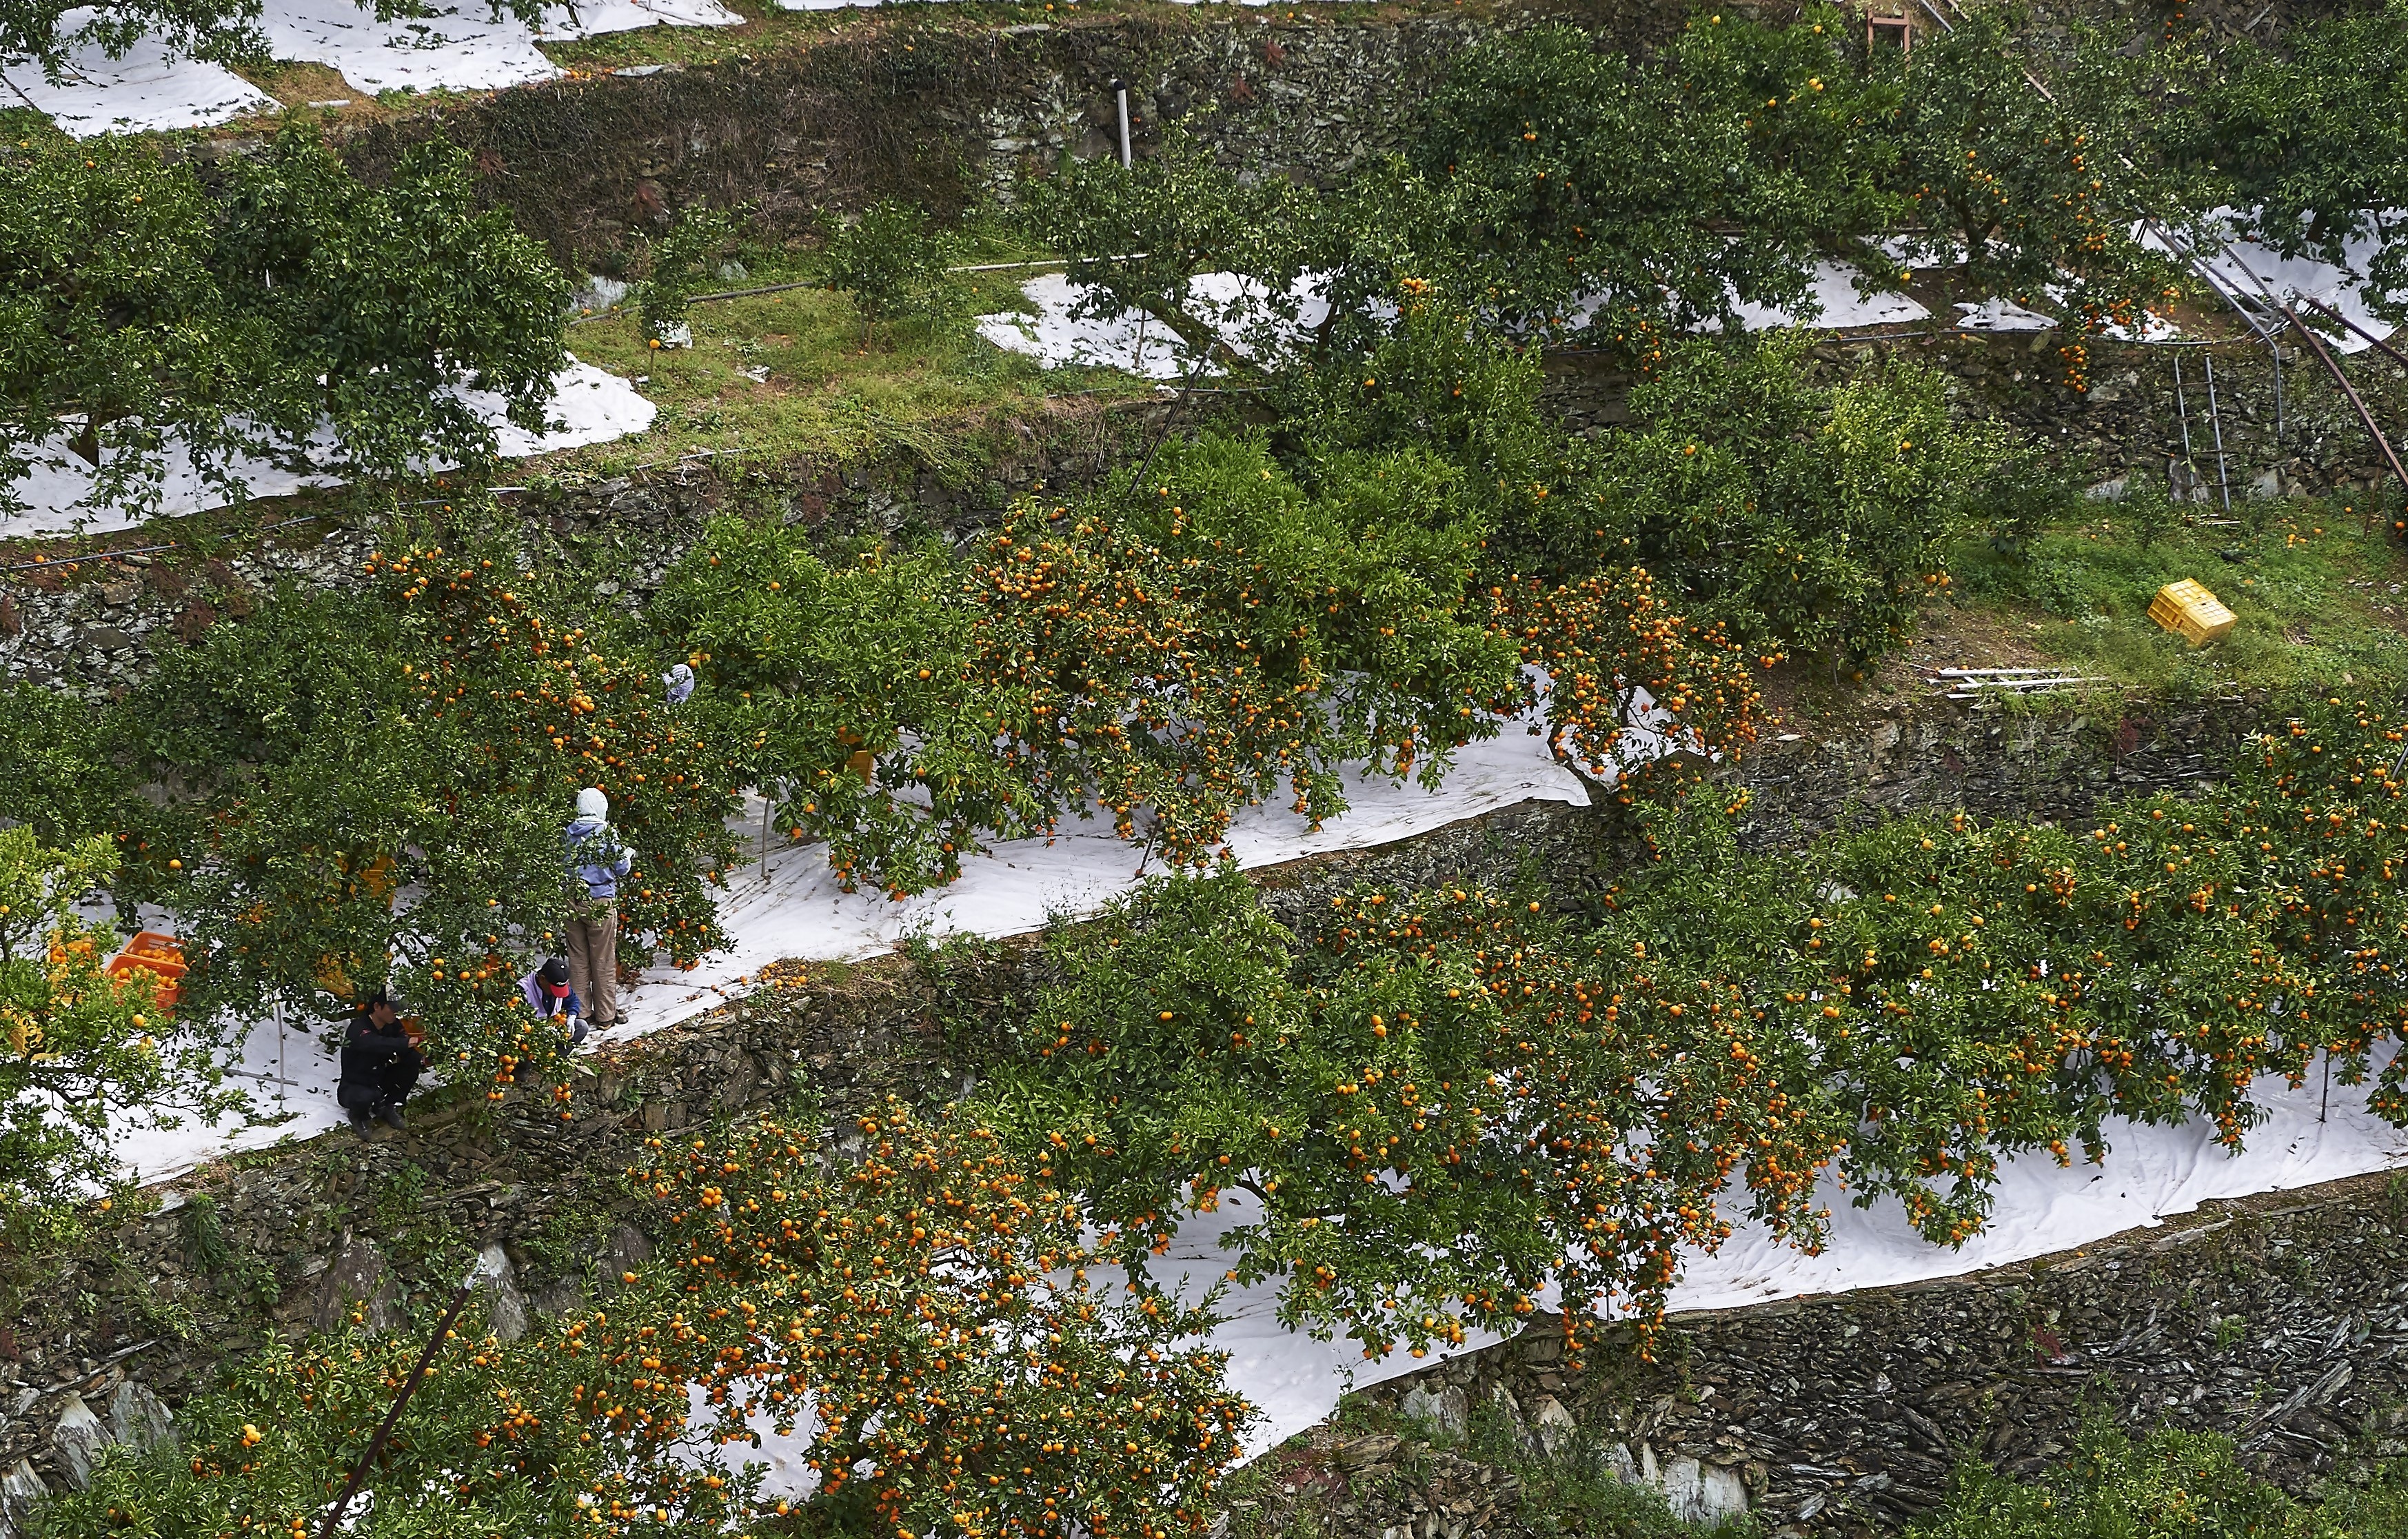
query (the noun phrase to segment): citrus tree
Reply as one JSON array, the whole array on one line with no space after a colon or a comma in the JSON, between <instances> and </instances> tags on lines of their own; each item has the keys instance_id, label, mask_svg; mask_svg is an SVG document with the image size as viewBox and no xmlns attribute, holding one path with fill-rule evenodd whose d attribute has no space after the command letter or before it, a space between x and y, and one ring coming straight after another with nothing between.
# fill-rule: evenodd
<instances>
[{"instance_id":1,"label":"citrus tree","mask_svg":"<svg viewBox=\"0 0 2408 1539\"><path fill-rule=\"evenodd\" d=\"M1051 984L1016 1018L979 1107L1012 1145L1077 1194L1121 1263L1141 1275L1182 1220L1239 1204L1219 1221L1235 1278L1280 1281L1285 1319L1347 1330L1373 1352L1460 1341L1468 1327L1509 1328L1548 1286L1559 1287L1575 1339L1601 1317L1653 1318L1685 1245L1713 1246L1742 1215L1811 1247L1824 1232L1816 1183L1828 1171L1859 1205L1892 1197L1930 1243L1958 1244L1986 1224L2003 1159L2021 1152L2102 1158L2117 1125L2201 1119L2236 1150L2264 1117L2263 1082L2304 1083L2320 1062L2386 1119L2408 1123L2408 1077L2393 1052L2407 1026L2407 831L2392 770L2408 738L2401 717L2331 698L2258 742L2230 783L2189 800L2164 794L2114 804L2086 830L1903 817L1770 856L1739 850L1728 806L1697 796L1641 811L1655 854L1598 898L1587 921L1558 920L1549 903L1464 888L1361 890L1282 925L1237 874L1160 883L1105 918L1050 937Z\"/></svg>"},{"instance_id":2,"label":"citrus tree","mask_svg":"<svg viewBox=\"0 0 2408 1539\"><path fill-rule=\"evenodd\" d=\"M2032 42L2027 14L2012 7L1971 7L1949 29L1920 36L1912 53L1890 52L1876 66L1897 104L1880 131L1894 146L1885 183L1926 235L1901 237L1917 264L1960 265L1967 289L2065 315L2083 331L2139 324L2182 299L2191 280L2134 222L2152 221L2157 233L2190 234L2212 199L2213 184L2175 164L2157 130L2168 114L2168 98L2186 78L2180 57L2155 50L2133 56L2092 28L2076 27L2068 48L2045 49Z\"/></svg>"},{"instance_id":3,"label":"citrus tree","mask_svg":"<svg viewBox=\"0 0 2408 1539\"><path fill-rule=\"evenodd\" d=\"M120 895L162 903L175 914L192 968L185 984L200 1013L253 1017L273 1000L322 1013L376 984L389 984L436 1029L437 1056L462 1074L501 1073L565 1051L521 1006L515 978L545 952L576 899L562 836L580 787L597 784L613 798L612 822L638 856L620 897L622 948L691 961L723 942L710 893L737 857L724 817L733 808L738 757L707 700L690 711L666 707L652 658L613 639L534 571L513 569L508 547L468 533L466 549L410 540L373 555L351 592L281 591L242 624L216 626L198 647L165 655L154 677L115 713L114 735L125 758L166 791L131 814Z\"/></svg>"},{"instance_id":4,"label":"citrus tree","mask_svg":"<svg viewBox=\"0 0 2408 1539\"><path fill-rule=\"evenodd\" d=\"M889 1105L860 1120L837 1148L809 1112L686 1140L652 1139L629 1176L665 1239L659 1259L603 1280L604 1304L542 1318L521 1339L501 1340L474 1302L445 1337L375 1460L342 1531L367 1539L575 1539L702 1532L924 1536L1087 1533L1141 1539L1202 1532L1211 1489L1235 1460L1253 1411L1222 1383L1223 1356L1195 1343L1210 1317L1195 1307L1107 1284L1073 1203L1001 1152L991 1130ZM56 1494L33 1517L43 1538L315 1532L404 1386L450 1290L422 1295L408 1329L379 1336L349 1324L299 1341L271 1337L177 1408L174 1442L103 1451L88 1489ZM767 1491L756 1447L770 1436L786 1445L795 1474Z\"/></svg>"},{"instance_id":5,"label":"citrus tree","mask_svg":"<svg viewBox=\"0 0 2408 1539\"><path fill-rule=\"evenodd\" d=\"M666 232L648 245L648 270L631 291L647 331L655 342L664 340L686 323L687 309L694 296L715 281L721 264L733 250L739 231L739 211L696 207L681 212Z\"/></svg>"},{"instance_id":6,"label":"citrus tree","mask_svg":"<svg viewBox=\"0 0 2408 1539\"><path fill-rule=\"evenodd\" d=\"M957 248L953 237L935 227L923 209L891 199L878 199L848 222L832 220L824 225L820 265L828 287L851 294L865 324L865 340L880 322L939 319L961 301L963 287L947 270Z\"/></svg>"},{"instance_id":7,"label":"citrus tree","mask_svg":"<svg viewBox=\"0 0 2408 1539\"><path fill-rule=\"evenodd\" d=\"M88 704L63 693L19 681L0 683L0 761L10 765L10 773L0 781L0 822L25 824L52 843L70 842L90 833L113 830L113 819L127 787L121 768L109 761L103 741L102 718Z\"/></svg>"},{"instance_id":8,"label":"citrus tree","mask_svg":"<svg viewBox=\"0 0 2408 1539\"><path fill-rule=\"evenodd\" d=\"M31 59L54 79L66 67L68 56L81 46L96 46L111 56L121 56L145 36L154 37L179 53L221 64L254 63L267 58L267 41L256 25L260 11L257 0L142 0L103 7L70 5L58 0L12 0L0 9L0 56Z\"/></svg>"},{"instance_id":9,"label":"citrus tree","mask_svg":"<svg viewBox=\"0 0 2408 1539\"><path fill-rule=\"evenodd\" d=\"M751 1425L798 1441L810 1491L775 1505L796 1532L963 1536L1083 1532L1134 1539L1202 1532L1217 1478L1237 1460L1252 1410L1221 1382L1225 1355L1197 1344L1212 1320L1208 1309L1090 1274L1105 1262L1070 1195L1007 1152L996 1131L962 1116L926 1119L891 1101L831 1152L814 1124L778 1119L707 1137L651 1140L647 1163L628 1172L661 1206L669 1238L664 1256L685 1287L685 1316L711 1354L698 1390L729 1430Z\"/></svg>"},{"instance_id":10,"label":"citrus tree","mask_svg":"<svg viewBox=\"0 0 2408 1539\"><path fill-rule=\"evenodd\" d=\"M1622 732L1651 698L1680 716L1682 745L1704 753L1747 741L1756 696L1737 654L1717 631L1686 626L1641 570L1597 572L1562 583L1482 574L1492 498L1459 468L1420 449L1370 453L1322 443L1300 482L1260 439L1209 433L1162 451L1125 496L1018 504L966 551L815 553L805 536L781 526L723 521L672 574L652 613L666 647L695 654L724 697L738 700L759 777L778 789L780 827L828 841L838 872L900 894L952 879L982 840L1051 831L1066 817L1097 816L1179 864L1212 859L1238 812L1277 797L1315 823L1344 811L1347 766L1436 785L1459 748L1526 718L1544 722L1559 756L1605 779L1616 776Z\"/></svg>"},{"instance_id":11,"label":"citrus tree","mask_svg":"<svg viewBox=\"0 0 2408 1539\"><path fill-rule=\"evenodd\" d=\"M1759 652L1818 651L1855 660L1880 654L1908 640L1924 598L1946 583L1944 550L1959 525L1961 499L1997 456L1991 434L1954 422L1939 375L1902 360L1867 368L1836 386L1817 387L1803 378L1808 338L1793 332L1739 345L1695 339L1668 352L1656 376L1630 393L1636 430L1606 440L1596 453L1585 497L1566 498L1557 518L1573 526L1593 519L1597 545L1616 559L1638 561L1679 587L1681 606L1698 618L1722 621L1742 645Z\"/></svg>"},{"instance_id":12,"label":"citrus tree","mask_svg":"<svg viewBox=\"0 0 2408 1539\"><path fill-rule=\"evenodd\" d=\"M1874 129L1884 94L1865 87L1839 46L1844 29L1839 11L1817 8L1779 28L1731 16L1697 14L1663 51L1642 62L1600 50L1586 33L1561 25L1521 30L1484 41L1456 56L1430 98L1410 155L1421 177L1454 188L1461 223L1441 237L1477 277L1474 287L1498 320L1551 338L1580 336L1644 358L1659 337L1709 321L1735 326L1738 301L1796 306L1805 300L1818 252L1885 225L1894 206L1882 182L1890 148Z\"/></svg>"},{"instance_id":13,"label":"citrus tree","mask_svg":"<svg viewBox=\"0 0 2408 1539\"><path fill-rule=\"evenodd\" d=\"M1068 279L1087 288L1073 313L1111 316L1140 310L1178 335L1197 364L1226 365L1237 356L1216 333L1214 324L1237 318L1204 303L1194 280L1205 272L1239 270L1256 280L1255 318L1272 324L1295 316L1296 244L1274 234L1308 216L1309 201L1283 180L1243 178L1221 165L1211 145L1174 125L1165 136L1159 152L1125 168L1114 160L1065 160L1053 176L1024 180L1017 194L1020 218L1034 236L1068 255Z\"/></svg>"},{"instance_id":14,"label":"citrus tree","mask_svg":"<svg viewBox=\"0 0 2408 1539\"><path fill-rule=\"evenodd\" d=\"M1983 1224L2001 1157L2021 1150L2103 1154L2114 1116L2155 1124L2200 1117L2236 1149L2265 1114L2256 1099L2261 1075L2300 1084L2326 1054L2336 1084L2357 1086L2386 1119L2408 1118L2390 1047L2408 1020L2398 950L2408 928L2397 765L2403 735L2397 715L2329 698L2258 741L2227 784L2190 799L2165 794L2110 805L2086 828L1902 818L1774 858L1738 856L1727 829L1696 798L1660 820L1659 861L1612 893L1599 934L1608 954L1644 945L1660 969L1659 1001L1736 1000L1769 1029L1813 1042L1818 1085L1842 1106L1848 1141L1836 1165L1859 1201L1895 1194L1928 1239L1955 1244Z\"/></svg>"},{"instance_id":15,"label":"citrus tree","mask_svg":"<svg viewBox=\"0 0 2408 1539\"><path fill-rule=\"evenodd\" d=\"M661 1365L686 1366L694 1332L674 1286L654 1274L617 1289L607 1306L547 1320L545 1331L506 1343L483 1329L481 1305L465 1314L436 1354L351 1502L341 1532L365 1539L565 1539L716 1530L751 1516L759 1475L732 1469L708 1425L690 1426L687 1382ZM436 1322L436 1308L421 1308L410 1329L377 1336L356 1326L294 1343L275 1335L230 1359L223 1380L177 1407L174 1438L144 1452L121 1445L101 1452L88 1489L57 1492L35 1511L36 1531L49 1539L133 1535L147 1539L243 1532L315 1535L408 1379Z\"/></svg>"},{"instance_id":16,"label":"citrus tree","mask_svg":"<svg viewBox=\"0 0 2408 1539\"><path fill-rule=\"evenodd\" d=\"M2197 114L2176 121L2190 131L2184 145L2190 165L2228 180L2250 234L2287 256L2314 255L2347 266L2351 241L2372 237L2375 248L2365 267L2373 304L2396 321L2408 312L2408 246L2395 238L2408 212L2408 5L2390 3L2306 22L2286 35L2284 50L2233 50L2220 77L2199 96Z\"/></svg>"},{"instance_id":17,"label":"citrus tree","mask_svg":"<svg viewBox=\"0 0 2408 1539\"><path fill-rule=\"evenodd\" d=\"M82 918L77 905L110 881L117 860L109 840L94 834L64 847L45 846L29 826L0 827L0 1237L15 1244L66 1222L75 1205L112 1192L122 1179L108 1144L108 1130L131 1114L214 1115L230 1102L207 1050L179 1038L152 973L110 974L106 968L119 942L114 928Z\"/></svg>"},{"instance_id":18,"label":"citrus tree","mask_svg":"<svg viewBox=\"0 0 2408 1539\"><path fill-rule=\"evenodd\" d=\"M234 159L214 189L145 139L38 137L0 164L0 512L22 511L14 483L46 445L62 444L93 468L93 506L156 506L169 445L188 451L196 472L229 496L242 494L241 457L306 458L313 469L371 477L400 477L439 460L477 467L495 457L494 431L460 391L495 392L515 425L539 434L553 376L566 360L559 340L566 287L539 247L516 232L505 213L480 208L465 154L442 143L413 147L381 187L358 182L311 127L295 121L257 154Z\"/></svg>"},{"instance_id":19,"label":"citrus tree","mask_svg":"<svg viewBox=\"0 0 2408 1539\"><path fill-rule=\"evenodd\" d=\"M1679 1246L1716 1244L1729 1229L1717 1205L1727 1180L1743 1172L1758 1217L1811 1241L1813 1175L1842 1142L1815 1090L1811 1061L1733 1012L1641 1007L1651 965L1580 945L1535 901L1466 889L1367 890L1338 899L1291 929L1272 920L1245 879L1227 870L1215 876L1159 883L1103 920L1054 935L1049 958L1063 980L1036 998L980 1108L1013 1143L1082 1197L1110 1252L1140 1276L1186 1215L1240 1204L1222 1223L1234 1280L1284 1279L1281 1316L1291 1325L1342 1328L1371 1354L1461 1344L1470 1327L1512 1330L1557 1284L1577 1341L1601 1317L1654 1318L1676 1273Z\"/></svg>"}]
</instances>

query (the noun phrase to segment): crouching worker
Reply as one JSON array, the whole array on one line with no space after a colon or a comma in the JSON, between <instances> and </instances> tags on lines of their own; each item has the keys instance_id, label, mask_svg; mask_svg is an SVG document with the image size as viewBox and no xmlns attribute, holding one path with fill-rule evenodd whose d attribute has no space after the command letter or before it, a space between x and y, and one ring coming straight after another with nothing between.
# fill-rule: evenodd
<instances>
[{"instance_id":1,"label":"crouching worker","mask_svg":"<svg viewBox=\"0 0 2408 1539\"><path fill-rule=\"evenodd\" d=\"M540 1020L561 1022L569 1028L571 1046L580 1043L587 1033L584 1003L571 985L569 964L565 957L552 956L520 980L523 997Z\"/></svg>"},{"instance_id":2,"label":"crouching worker","mask_svg":"<svg viewBox=\"0 0 2408 1539\"><path fill-rule=\"evenodd\" d=\"M367 999L350 1019L340 1057L340 1072L337 1093L337 1103L347 1111L353 1129L365 1135L371 1117L398 1129L403 1128L402 1107L424 1066L423 1057L400 1022L393 1001L381 988Z\"/></svg>"}]
</instances>

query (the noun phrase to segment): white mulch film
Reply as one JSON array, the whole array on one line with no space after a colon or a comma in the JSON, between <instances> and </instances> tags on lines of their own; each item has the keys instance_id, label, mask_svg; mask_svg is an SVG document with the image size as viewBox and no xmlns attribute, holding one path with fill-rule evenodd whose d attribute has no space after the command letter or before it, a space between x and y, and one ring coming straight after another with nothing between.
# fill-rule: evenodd
<instances>
[{"instance_id":1,"label":"white mulch film","mask_svg":"<svg viewBox=\"0 0 2408 1539\"><path fill-rule=\"evenodd\" d=\"M33 469L14 488L27 506L22 514L0 514L0 539L77 533L101 533L136 525L147 517L186 514L223 504L224 496L194 471L188 454L170 452L158 509L149 513L93 503L90 468L60 440L46 446ZM574 359L554 380L555 394L545 409L549 431L539 439L507 422L499 396L471 389L461 393L494 424L501 454L516 459L609 440L647 431L658 411L627 380ZM283 496L306 487L341 484L338 478L269 463L248 461L238 467L253 496Z\"/></svg>"},{"instance_id":2,"label":"white mulch film","mask_svg":"<svg viewBox=\"0 0 2408 1539\"><path fill-rule=\"evenodd\" d=\"M1671 1312L1706 1311L1956 1275L2070 1249L2196 1210L2203 1202L2299 1187L2408 1164L2404 1135L2368 1112L2362 1088L2324 1087L2315 1078L2296 1092L2276 1078L2259 1085L2258 1095L2272 1114L2237 1157L2214 1144L2211 1124L2149 1128L2111 1118L2104 1132L2113 1149L2101 1165L2061 1168L2043 1151L2005 1163L1990 1224L1959 1250L1933 1246L1915 1234L1894 1199L1859 1211L1828 1178L1819 1194L1831 1212L1830 1240L1819 1255L1806 1256L1748 1223L1715 1253L1689 1252L1669 1304ZM1227 1381L1262 1413L1245 1442L1249 1457L1326 1419L1342 1394L1432 1365L1442 1354L1417 1359L1402 1349L1372 1362L1346 1338L1319 1341L1283 1327L1277 1317L1278 1284L1266 1283L1223 1294L1223 1320L1211 1344L1229 1353ZM1218 1244L1224 1234L1260 1216L1254 1197L1225 1192L1219 1213L1190 1218L1154 1269L1155 1279L1196 1300L1222 1279L1232 1259ZM781 1436L759 1419L760 1449L729 1448L731 1460L765 1466L765 1489L772 1496L807 1496L817 1478L804 1464L809 1434ZM1496 1335L1473 1331L1464 1350L1491 1345ZM697 1394L695 1424L707 1419Z\"/></svg>"},{"instance_id":3,"label":"white mulch film","mask_svg":"<svg viewBox=\"0 0 2408 1539\"><path fill-rule=\"evenodd\" d=\"M1096 295L1092 286L1073 283L1059 273L1028 279L1022 291L1033 311L996 312L980 317L978 332L999 348L1034 357L1046 367L1071 366L1108 367L1162 382L1221 372L1210 360L1199 359L1168 326L1140 311L1104 318L1073 313ZM1295 325L1274 324L1260 305L1264 291L1254 281L1231 273L1198 274L1192 281L1190 310L1241 355L1252 357L1318 324L1327 311L1311 278L1299 281ZM1841 330L1928 319L1929 312L1911 296L1892 292L1858 293L1858 270L1843 262L1818 263L1812 285L1813 314L1743 302L1734 305L1742 325L1748 331L1803 324Z\"/></svg>"},{"instance_id":4,"label":"white mulch film","mask_svg":"<svg viewBox=\"0 0 2408 1539\"><path fill-rule=\"evenodd\" d=\"M2104 1164L2060 1169L2043 1153L2006 1163L1988 1228L1954 1251L1924 1243L1891 1200L1859 1211L1828 1180L1823 1194L1833 1214L1829 1244L1809 1257L1746 1225L1715 1254L1691 1254L1671 1302L1676 1310L1715 1309L1956 1274L2066 1249L2194 1209L2202 1201L2300 1187L2408 1163L2408 1142L2367 1111L2363 1089L2311 1081L2300 1091L2271 1081L2259 1092L2272 1115L2236 1158L2219 1149L2204 1123L2152 1128L2111 1120ZM904 933L1006 935L1036 929L1050 913L1089 913L1137 885L1140 854L1100 825L1072 825L1056 840L1010 842L968 862L954 886L901 903L838 892L820 850L773 850L767 881L756 868L738 873L723 905L735 945L691 973L658 969L623 997L621 1041L658 1029L741 993L751 973L772 959L858 957L889 950ZM1464 751L1440 792L1357 779L1353 811L1312 833L1295 815L1268 806L1245 813L1231 833L1232 853L1248 867L1402 840L1473 815L1529 800L1584 804L1584 787L1547 755L1542 741L1513 728ZM1275 1318L1275 1287L1262 1287L1225 1297L1227 1318L1212 1340L1231 1353L1230 1382L1265 1414L1248 1443L1257 1452L1324 1418L1345 1391L1426 1365L1402 1352L1371 1363L1343 1339L1324 1343L1282 1329ZM331 1093L335 1065L305 1021L279 1029L271 1021L251 1032L239 1066L263 1101L291 1113L288 1123L229 1134L196 1129L120 1129L120 1156L146 1179L158 1180L221 1153L320 1133L342 1123ZM1162 1273L1197 1295L1227 1268L1218 1237L1249 1216L1244 1195L1230 1196L1220 1212L1183 1224ZM809 1489L799 1440L769 1437L756 1458L768 1464L772 1492L799 1494Z\"/></svg>"},{"instance_id":5,"label":"white mulch film","mask_svg":"<svg viewBox=\"0 0 2408 1539\"><path fill-rule=\"evenodd\" d=\"M259 24L274 60L327 65L363 97L390 90L492 90L556 77L560 71L535 47L537 40L557 41L652 26L722 27L740 24L741 18L714 0L595 0L590 4L548 6L539 32L507 15L496 20L482 0L431 0L422 14L378 22L373 10L340 0L265 0ZM22 100L50 115L63 130L81 137L106 133L214 126L251 112L275 109L274 101L222 66L177 56L147 38L121 59L89 45L76 50L62 79L51 82L38 65L22 60L0 64L0 76ZM71 30L84 13L70 13L66 25Z\"/></svg>"}]
</instances>

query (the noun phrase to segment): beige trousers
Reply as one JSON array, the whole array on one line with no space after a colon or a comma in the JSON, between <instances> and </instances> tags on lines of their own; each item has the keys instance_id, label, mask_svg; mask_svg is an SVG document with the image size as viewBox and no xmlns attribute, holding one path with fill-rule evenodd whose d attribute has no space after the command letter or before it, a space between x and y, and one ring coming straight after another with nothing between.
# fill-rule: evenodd
<instances>
[{"instance_id":1,"label":"beige trousers","mask_svg":"<svg viewBox=\"0 0 2408 1539\"><path fill-rule=\"evenodd\" d=\"M618 916L615 902L595 901L573 914L566 924L566 953L571 986L585 1005L587 1023L598 1030L616 1023Z\"/></svg>"}]
</instances>

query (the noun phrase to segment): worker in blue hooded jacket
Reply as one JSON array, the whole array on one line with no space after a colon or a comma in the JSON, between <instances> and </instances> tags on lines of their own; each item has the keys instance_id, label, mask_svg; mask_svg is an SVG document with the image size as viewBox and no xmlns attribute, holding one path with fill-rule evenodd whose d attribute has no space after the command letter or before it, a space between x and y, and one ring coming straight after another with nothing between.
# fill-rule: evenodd
<instances>
[{"instance_id":1,"label":"worker in blue hooded jacket","mask_svg":"<svg viewBox=\"0 0 2408 1539\"><path fill-rule=\"evenodd\" d=\"M566 923L566 950L571 987L588 1008L586 1023L595 1029L606 1031L617 1022L618 883L631 871L636 853L623 842L608 822L609 799L599 787L587 787L577 795L577 815L564 829L567 863L584 895Z\"/></svg>"}]
</instances>

